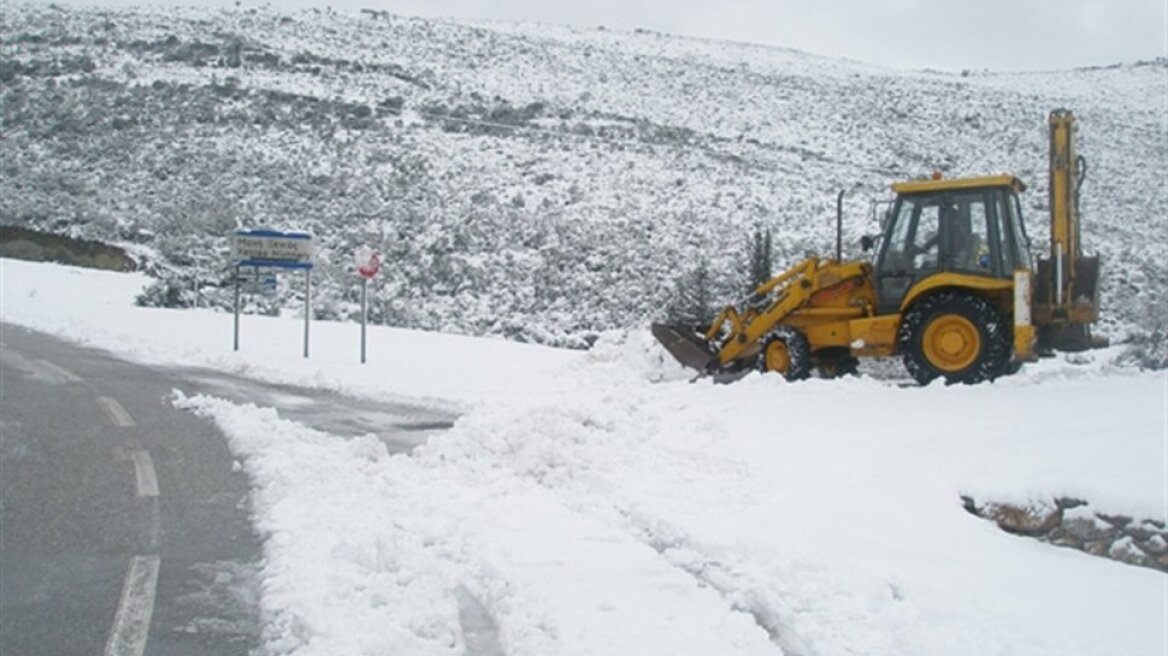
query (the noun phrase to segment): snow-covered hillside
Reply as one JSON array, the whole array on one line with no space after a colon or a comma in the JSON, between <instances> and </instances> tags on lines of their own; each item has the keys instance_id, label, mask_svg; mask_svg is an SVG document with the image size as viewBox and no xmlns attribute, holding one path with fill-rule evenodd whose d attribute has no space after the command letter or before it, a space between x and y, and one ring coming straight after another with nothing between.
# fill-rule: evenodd
<instances>
[{"instance_id":1,"label":"snow-covered hillside","mask_svg":"<svg viewBox=\"0 0 1168 656\"><path fill-rule=\"evenodd\" d=\"M1014 171L1030 185L1027 205L1036 252L1045 248L1046 112L1068 106L1081 118L1080 151L1091 163L1083 195L1085 245L1105 258L1103 331L1115 338L1153 330L1168 320L1168 127L1168 62L1161 60L1108 68L1009 75L890 70L780 49L637 33L517 24L475 24L404 18L380 12L245 10L76 10L5 3L0 28L0 85L3 115L0 222L131 245L171 287L170 302L227 303L227 235L240 225L312 230L319 242L320 317L352 317L357 292L349 253L362 243L383 251L389 261L373 292L375 322L578 346L607 328L642 325L677 304L678 285L707 267L715 300L738 298L746 281L747 239L757 226L773 230L777 265L833 247L835 192L855 186L848 199L846 244L858 256L858 235L875 230L867 204L893 181L941 170L952 175ZM277 294L289 298L301 293L294 281L282 281ZM260 297L254 305L272 312L278 304Z\"/></svg>"},{"instance_id":2,"label":"snow-covered hillside","mask_svg":"<svg viewBox=\"0 0 1168 656\"><path fill-rule=\"evenodd\" d=\"M438 404L464 413L454 427L411 453L390 456L375 435L347 438L310 429L273 410L175 390L158 394L219 424L251 485L251 508L265 547L259 570L264 654L331 656L378 654L503 656L725 655L792 656L1162 656L1168 648L1166 574L1005 533L963 509L962 496L1023 507L1072 497L1089 503L1074 510L1079 521L1123 515L1143 536L1112 543L1168 562L1168 441L1168 377L1113 366L1114 350L1042 361L992 385L908 387L870 377L797 383L755 373L733 385L693 382L641 331L606 334L587 352L392 328L370 330L370 361L358 364L356 325L316 322L311 360L300 357L301 321L245 316L242 351L232 352L230 314L131 306L146 277L0 259L0 320L56 334L148 363L213 366L245 375L380 399ZM157 621L150 631L188 631Z\"/></svg>"}]
</instances>

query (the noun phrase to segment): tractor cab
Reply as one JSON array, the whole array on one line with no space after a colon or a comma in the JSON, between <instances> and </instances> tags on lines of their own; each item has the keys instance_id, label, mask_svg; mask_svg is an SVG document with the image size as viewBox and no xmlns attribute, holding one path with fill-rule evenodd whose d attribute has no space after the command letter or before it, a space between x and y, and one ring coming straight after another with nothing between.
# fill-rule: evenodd
<instances>
[{"instance_id":1,"label":"tractor cab","mask_svg":"<svg viewBox=\"0 0 1168 656\"><path fill-rule=\"evenodd\" d=\"M875 286L880 314L899 312L907 293L918 283L936 274L949 273L1011 281L1016 268L1029 269L1028 241L1023 224L1018 194L1026 188L1021 181L1010 175L946 180L939 179L893 184L896 199L888 214L874 268Z\"/></svg>"}]
</instances>

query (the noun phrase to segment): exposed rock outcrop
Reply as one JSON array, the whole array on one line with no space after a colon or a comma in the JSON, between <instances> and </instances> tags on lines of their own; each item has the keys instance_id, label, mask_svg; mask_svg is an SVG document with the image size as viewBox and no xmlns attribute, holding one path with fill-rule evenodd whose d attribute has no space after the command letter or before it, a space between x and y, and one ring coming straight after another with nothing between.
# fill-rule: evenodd
<instances>
[{"instance_id":1,"label":"exposed rock outcrop","mask_svg":"<svg viewBox=\"0 0 1168 656\"><path fill-rule=\"evenodd\" d=\"M1168 572L1168 528L1163 521L1149 519L1137 520L1127 515L1114 515L1090 510L1088 502L1079 499L1061 498L1049 500L1032 500L1024 504L990 502L980 505L971 497L962 497L964 508L976 516L993 521L1005 532L1031 537L1057 546L1074 548L1090 554L1108 558L1129 564Z\"/></svg>"}]
</instances>

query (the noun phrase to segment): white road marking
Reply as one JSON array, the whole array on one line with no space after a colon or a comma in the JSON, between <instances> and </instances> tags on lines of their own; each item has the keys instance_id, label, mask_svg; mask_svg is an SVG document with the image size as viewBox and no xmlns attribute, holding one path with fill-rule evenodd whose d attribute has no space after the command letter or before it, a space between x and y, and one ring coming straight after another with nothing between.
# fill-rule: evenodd
<instances>
[{"instance_id":1,"label":"white road marking","mask_svg":"<svg viewBox=\"0 0 1168 656\"><path fill-rule=\"evenodd\" d=\"M82 378L72 372L45 360L32 360L25 357L18 352L3 348L0 352L0 359L4 364L20 370L33 380L48 384L56 385L82 382Z\"/></svg>"},{"instance_id":2,"label":"white road marking","mask_svg":"<svg viewBox=\"0 0 1168 656\"><path fill-rule=\"evenodd\" d=\"M130 427L135 425L134 421L127 411L114 399L110 397L99 397L98 399L107 415L116 426L123 427Z\"/></svg>"},{"instance_id":3,"label":"white road marking","mask_svg":"<svg viewBox=\"0 0 1168 656\"><path fill-rule=\"evenodd\" d=\"M48 371L53 373L68 383L75 383L82 382L82 378L76 374L52 362L44 360L35 360L39 365Z\"/></svg>"},{"instance_id":4,"label":"white road marking","mask_svg":"<svg viewBox=\"0 0 1168 656\"><path fill-rule=\"evenodd\" d=\"M159 556L136 556L131 561L125 580L118 608L107 644L103 656L140 656L144 653L154 606L160 563Z\"/></svg>"},{"instance_id":5,"label":"white road marking","mask_svg":"<svg viewBox=\"0 0 1168 656\"><path fill-rule=\"evenodd\" d=\"M136 484L136 492L139 497L159 497L159 490L157 476L149 452L144 450L131 451L130 457L134 465Z\"/></svg>"},{"instance_id":6,"label":"white road marking","mask_svg":"<svg viewBox=\"0 0 1168 656\"><path fill-rule=\"evenodd\" d=\"M155 553L159 550L160 536L160 510L157 496L148 498L150 519L149 520L149 531L147 535L147 552L151 553Z\"/></svg>"}]
</instances>

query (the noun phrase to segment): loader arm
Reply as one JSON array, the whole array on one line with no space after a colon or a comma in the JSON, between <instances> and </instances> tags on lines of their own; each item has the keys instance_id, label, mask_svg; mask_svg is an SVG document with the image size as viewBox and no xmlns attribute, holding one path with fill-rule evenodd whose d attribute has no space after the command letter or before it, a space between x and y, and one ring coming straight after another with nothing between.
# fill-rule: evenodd
<instances>
[{"instance_id":1,"label":"loader arm","mask_svg":"<svg viewBox=\"0 0 1168 656\"><path fill-rule=\"evenodd\" d=\"M812 257L771 279L755 290L756 297L774 294L766 308L756 311L748 310L741 316L732 306L725 309L720 317L731 323L731 328L718 351L718 359L723 366L742 357L747 350L757 345L760 338L772 329L784 318L807 303L814 292L812 281L820 259ZM707 334L708 339L716 338L722 331L723 326L716 322Z\"/></svg>"},{"instance_id":2,"label":"loader arm","mask_svg":"<svg viewBox=\"0 0 1168 656\"><path fill-rule=\"evenodd\" d=\"M723 335L717 354L719 362L723 367L750 354L751 350L757 348L764 337L778 326L786 322L803 309L813 304L816 295L828 289L868 275L867 264L860 262L837 263L812 257L787 270L755 289L755 298L770 296L767 306L758 309L752 308L740 312L733 307L726 307L704 337L712 343ZM841 314L839 309L827 311L833 314ZM843 314L852 314L850 310L842 310Z\"/></svg>"},{"instance_id":3,"label":"loader arm","mask_svg":"<svg viewBox=\"0 0 1168 656\"><path fill-rule=\"evenodd\" d=\"M741 313L732 305L722 310L712 323L705 335L706 341L715 342L721 336L729 323L729 335L734 336L742 335L746 329L746 324L751 321L761 313L757 307L747 307ZM811 258L791 268L757 287L751 295L751 299L764 299L777 288L800 276L806 277L815 270L818 262L817 258ZM770 308L781 300L781 296L770 301Z\"/></svg>"}]
</instances>

